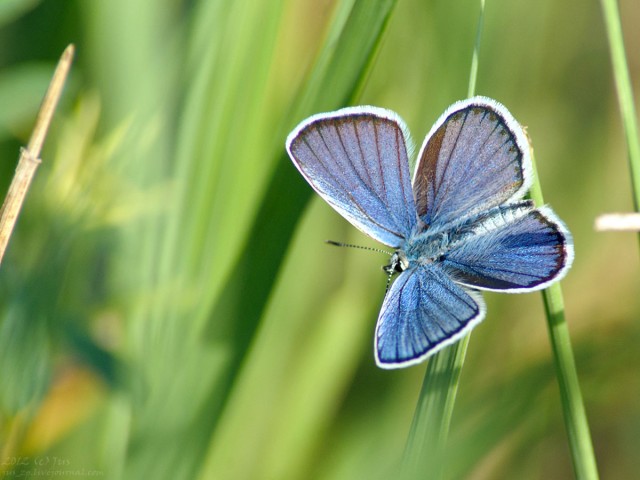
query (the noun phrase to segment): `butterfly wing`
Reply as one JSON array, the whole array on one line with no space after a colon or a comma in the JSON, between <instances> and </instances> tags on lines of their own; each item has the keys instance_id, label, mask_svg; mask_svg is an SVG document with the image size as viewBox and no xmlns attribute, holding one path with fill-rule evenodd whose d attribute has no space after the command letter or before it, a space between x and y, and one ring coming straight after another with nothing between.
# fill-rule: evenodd
<instances>
[{"instance_id":1,"label":"butterfly wing","mask_svg":"<svg viewBox=\"0 0 640 480\"><path fill-rule=\"evenodd\" d=\"M573 260L574 253L571 235L564 225L548 207L534 208L530 201L501 206L493 209L478 220L472 223L442 260L442 265L455 281L474 288L511 292L521 292L541 289L562 278L569 268Z\"/></svg>"},{"instance_id":2,"label":"butterfly wing","mask_svg":"<svg viewBox=\"0 0 640 480\"><path fill-rule=\"evenodd\" d=\"M407 156L408 131L401 120L393 112L373 107L354 107L314 116L301 123L287 138L287 150L294 164L317 193L344 217L360 230L384 244L396 247L410 234L417 221Z\"/></svg>"},{"instance_id":3,"label":"butterfly wing","mask_svg":"<svg viewBox=\"0 0 640 480\"><path fill-rule=\"evenodd\" d=\"M419 154L413 182L418 214L427 225L444 225L451 221L470 216L506 202L521 198L528 189L531 181L531 163L527 138L522 128L504 106L491 99L483 97L476 97L453 104L441 117L427 136Z\"/></svg>"},{"instance_id":4,"label":"butterfly wing","mask_svg":"<svg viewBox=\"0 0 640 480\"><path fill-rule=\"evenodd\" d=\"M394 282L385 298L378 320L375 337L375 352L377 364L383 368L399 368L417 364L440 349L458 340L484 318L485 312L484 302L480 294L456 284L437 266L432 264L415 267L402 272Z\"/></svg>"}]
</instances>

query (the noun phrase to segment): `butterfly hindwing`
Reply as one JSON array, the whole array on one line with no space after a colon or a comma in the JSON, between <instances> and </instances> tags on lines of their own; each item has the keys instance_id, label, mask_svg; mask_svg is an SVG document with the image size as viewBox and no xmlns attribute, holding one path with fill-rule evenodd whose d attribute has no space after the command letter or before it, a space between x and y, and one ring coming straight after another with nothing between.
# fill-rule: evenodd
<instances>
[{"instance_id":1,"label":"butterfly hindwing","mask_svg":"<svg viewBox=\"0 0 640 480\"><path fill-rule=\"evenodd\" d=\"M504 106L493 100L482 97L475 97L454 104L443 114L427 136L419 154L413 183L419 217L428 225L443 225L522 197L530 185L531 173L531 164L528 141L522 128Z\"/></svg>"},{"instance_id":2,"label":"butterfly hindwing","mask_svg":"<svg viewBox=\"0 0 640 480\"><path fill-rule=\"evenodd\" d=\"M456 341L483 319L485 312L484 300L478 293L456 284L438 266L431 264L408 269L401 273L392 285L384 300L378 320L375 337L375 352L377 364L383 368L400 368L418 363L436 351Z\"/></svg>"},{"instance_id":3,"label":"butterfly hindwing","mask_svg":"<svg viewBox=\"0 0 640 480\"><path fill-rule=\"evenodd\" d=\"M356 107L314 116L299 125L287 139L287 149L295 165L311 185L330 205L355 226L373 238L389 246L397 247L411 232L417 221L407 157L408 132L403 123L392 111L371 107Z\"/></svg>"},{"instance_id":4,"label":"butterfly hindwing","mask_svg":"<svg viewBox=\"0 0 640 480\"><path fill-rule=\"evenodd\" d=\"M530 202L521 202L497 207L484 214L468 227L468 232L460 235L460 239L446 255L442 263L445 270L456 281L475 288L511 292L520 292L540 289L563 277L573 261L573 246L571 237L565 226L548 207L534 208Z\"/></svg>"}]
</instances>

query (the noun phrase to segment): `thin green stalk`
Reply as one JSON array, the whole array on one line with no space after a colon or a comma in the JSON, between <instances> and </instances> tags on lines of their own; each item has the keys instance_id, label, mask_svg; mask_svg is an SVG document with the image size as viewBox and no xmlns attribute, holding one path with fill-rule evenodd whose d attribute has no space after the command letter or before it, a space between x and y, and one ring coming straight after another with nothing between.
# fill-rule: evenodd
<instances>
[{"instance_id":1,"label":"thin green stalk","mask_svg":"<svg viewBox=\"0 0 640 480\"><path fill-rule=\"evenodd\" d=\"M410 479L427 470L421 467L428 466L434 478L442 477L444 447L448 433L462 366L464 362L469 336L451 348L443 350L430 361L421 392L405 452L404 467ZM573 463L577 478L590 480L598 478L596 463L580 389L567 325L564 318L564 309L561 288L556 284L543 292L550 336L561 394ZM475 91L484 7L484 1L481 1L481 9L471 70L468 95L473 96ZM539 204L543 204L541 189L536 175L531 192L532 198Z\"/></svg>"},{"instance_id":2,"label":"thin green stalk","mask_svg":"<svg viewBox=\"0 0 640 480\"><path fill-rule=\"evenodd\" d=\"M429 471L429 478L434 479L441 478L444 465L444 450L449 430L459 383L460 375L465 358L470 335L467 335L459 342L439 352L429 361L405 449L403 461L403 477L408 478L423 478L425 472ZM471 97L475 95L479 53L484 19L485 0L480 0L480 11L469 79L468 96Z\"/></svg>"},{"instance_id":3,"label":"thin green stalk","mask_svg":"<svg viewBox=\"0 0 640 480\"><path fill-rule=\"evenodd\" d=\"M447 438L461 371L464 361L470 336L468 334L459 342L441 351L432 357L428 364L405 449L403 461L403 478L409 479L418 478L424 478L424 472L430 472L429 478L436 479L441 478L444 465L444 448Z\"/></svg>"},{"instance_id":4,"label":"thin green stalk","mask_svg":"<svg viewBox=\"0 0 640 480\"><path fill-rule=\"evenodd\" d=\"M484 0L480 0L480 12L478 20L477 28L474 51L473 51L468 90L467 97L474 97L476 90L476 81L477 79L479 51L484 21L484 12L485 2Z\"/></svg>"},{"instance_id":5,"label":"thin green stalk","mask_svg":"<svg viewBox=\"0 0 640 480\"><path fill-rule=\"evenodd\" d=\"M612 64L621 114L627 145L632 184L634 196L634 207L637 212L640 207L640 139L632 87L626 57L619 11L616 0L601 0L602 9L611 53Z\"/></svg>"},{"instance_id":6,"label":"thin green stalk","mask_svg":"<svg viewBox=\"0 0 640 480\"><path fill-rule=\"evenodd\" d=\"M564 313L564 304L561 286L558 282L542 291L547 319L549 334L560 391L565 425L567 431L574 470L577 480L597 480L599 477L585 409L578 378L569 332ZM534 172L534 180L529 195L537 205L544 205L541 187L537 174L533 149L531 155Z\"/></svg>"}]
</instances>

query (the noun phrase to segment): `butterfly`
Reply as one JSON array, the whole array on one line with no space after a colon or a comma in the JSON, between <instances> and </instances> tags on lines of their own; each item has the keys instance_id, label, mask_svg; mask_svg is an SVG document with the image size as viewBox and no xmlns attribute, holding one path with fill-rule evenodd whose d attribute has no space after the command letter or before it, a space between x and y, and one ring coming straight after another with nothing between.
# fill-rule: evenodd
<instances>
[{"instance_id":1,"label":"butterfly","mask_svg":"<svg viewBox=\"0 0 640 480\"><path fill-rule=\"evenodd\" d=\"M386 293L377 322L374 340L375 359L378 366L389 369L414 365L463 337L485 317L486 309L481 290L520 293L542 289L564 277L572 263L574 254L572 237L566 226L548 206L536 208L531 200L523 199L531 184L533 175L528 138L523 129L503 105L487 97L475 97L452 104L440 117L427 136L419 152L412 181L409 173L410 134L403 120L392 111L370 106L352 107L312 116L298 125L287 138L286 148L294 164L313 189L343 217L370 237L394 249L386 269L389 274L398 274Z\"/></svg>"}]
</instances>

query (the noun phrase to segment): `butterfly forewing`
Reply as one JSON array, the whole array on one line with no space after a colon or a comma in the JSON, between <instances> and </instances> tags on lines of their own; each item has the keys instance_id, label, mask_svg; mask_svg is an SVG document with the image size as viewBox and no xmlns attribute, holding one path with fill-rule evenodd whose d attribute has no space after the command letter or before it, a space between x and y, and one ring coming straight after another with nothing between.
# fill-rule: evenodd
<instances>
[{"instance_id":1,"label":"butterfly forewing","mask_svg":"<svg viewBox=\"0 0 640 480\"><path fill-rule=\"evenodd\" d=\"M436 351L454 342L467 332L484 317L485 311L484 303L480 295L453 282L438 266L432 264L411 268L401 273L392 285L384 301L378 320L375 341L376 362L383 368L396 368L408 366L419 362Z\"/></svg>"},{"instance_id":2,"label":"butterfly forewing","mask_svg":"<svg viewBox=\"0 0 640 480\"><path fill-rule=\"evenodd\" d=\"M427 225L443 225L521 197L528 188L530 181L530 159L527 139L522 129L503 106L492 100L480 97L453 104L439 120L428 135L420 152L414 180L414 187L418 214Z\"/></svg>"},{"instance_id":3,"label":"butterfly forewing","mask_svg":"<svg viewBox=\"0 0 640 480\"><path fill-rule=\"evenodd\" d=\"M405 128L392 112L371 107L346 108L330 114L317 115L304 122L294 130L287 140L287 148L294 163L313 188L337 211L358 228L377 240L387 245L396 247L412 232L417 220L408 165Z\"/></svg>"}]
</instances>

